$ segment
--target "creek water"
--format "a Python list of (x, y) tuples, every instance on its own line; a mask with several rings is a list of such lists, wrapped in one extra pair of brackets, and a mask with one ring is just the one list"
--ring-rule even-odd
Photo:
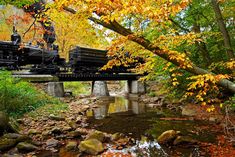
[[(204, 151), (196, 145), (189, 148), (186, 144), (182, 147), (170, 146), (160, 146), (156, 140), (159, 135), (165, 131), (170, 130), (175, 130), (179, 131), (184, 135), (186, 135), (198, 140), (201, 142), (215, 142), (216, 135), (206, 130), (202, 130), (203, 127), (210, 125), (208, 122), (191, 120), (162, 120), (160, 118), (181, 117), (181, 113), (175, 110), (174, 111), (164, 108), (149, 108), (146, 104), (138, 102), (138, 97), (131, 97), (127, 98), (121, 97), (107, 97), (102, 99), (97, 105), (97, 107), (92, 109), (87, 112), (88, 121), (92, 127), (98, 130), (109, 133), (124, 133), (124, 134), (134, 138), (137, 140), (137, 144), (134, 146), (120, 151), (123, 153), (131, 152), (134, 156), (149, 156), (153, 157), (158, 156), (195, 156), (193, 157), (202, 156), (207, 156)], [(141, 141), (141, 137), (148, 137), (149, 141)], [(110, 147), (109, 152), (116, 152), (116, 150), (112, 150)]]

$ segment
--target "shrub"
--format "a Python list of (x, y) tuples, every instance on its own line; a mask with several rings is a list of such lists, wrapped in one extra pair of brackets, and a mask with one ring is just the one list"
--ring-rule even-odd
[(18, 116), (30, 111), (31, 111), (38, 107), (46, 104), (49, 103), (58, 103), (58, 100), (53, 99), (48, 96), (44, 93), (42, 91), (38, 90), (29, 83), (25, 82), (18, 78), (14, 78), (12, 77), (10, 72), (4, 71), (0, 71), (0, 110), (4, 111), (10, 115), (13, 116)]

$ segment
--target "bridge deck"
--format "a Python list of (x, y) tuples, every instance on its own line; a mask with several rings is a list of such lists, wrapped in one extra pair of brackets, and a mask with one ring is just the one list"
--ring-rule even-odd
[(137, 79), (141, 76), (140, 75), (134, 74), (57, 74), (59, 75), (55, 75), (59, 78), (59, 81), (93, 81), (108, 80), (106, 81), (111, 80), (139, 80)]
[(128, 73), (120, 74), (64, 74), (46, 75), (37, 74), (21, 73), (13, 73), (13, 77), (21, 78), (24, 80), (32, 82), (44, 82), (63, 81), (100, 81), (119, 80), (138, 80), (140, 76), (141, 75), (135, 74), (126, 74)]

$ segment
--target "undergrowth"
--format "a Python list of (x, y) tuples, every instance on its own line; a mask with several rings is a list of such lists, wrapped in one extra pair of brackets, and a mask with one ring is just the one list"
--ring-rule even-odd
[(73, 94), (73, 95), (77, 96), (75, 95), (84, 94), (90, 94), (89, 86), (87, 83), (81, 82), (64, 82), (64, 86), (65, 90), (71, 90)]
[(16, 117), (23, 115), (23, 114), (31, 111), (34, 110), (39, 107), (49, 103), (56, 104), (60, 103), (59, 100), (53, 98), (48, 96), (46, 93), (35, 88), (34, 86), (27, 82), (25, 82), (18, 78), (14, 78), (12, 77), (10, 72), (6, 71), (0, 71), (0, 110), (5, 112), (11, 116)]

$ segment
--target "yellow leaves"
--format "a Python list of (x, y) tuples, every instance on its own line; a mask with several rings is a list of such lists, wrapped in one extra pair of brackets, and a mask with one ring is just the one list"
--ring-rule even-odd
[(203, 75), (193, 76), (187, 79), (193, 80), (192, 81), (188, 86), (187, 92), (185, 95), (185, 97), (195, 97), (198, 103), (199, 101), (203, 107), (204, 106), (208, 105), (209, 106), (206, 110), (208, 111), (206, 112), (212, 112), (216, 109), (215, 108), (214, 104), (220, 104), (221, 109), (223, 105), (224, 104), (221, 104), (220, 100), (216, 98), (212, 98), (212, 96), (217, 97), (217, 96), (219, 93), (219, 89), (216, 84), (217, 84), (217, 82), (224, 78), (226, 78), (229, 76), (220, 74), (218, 75), (209, 74), (205, 74)]
[[(63, 11), (62, 13), (61, 11), (57, 9), (57, 6), (53, 6), (51, 7), (50, 7), (46, 14), (50, 17), (53, 22), (54, 25), (56, 30), (57, 39), (56, 41), (60, 48), (60, 55), (64, 57), (64, 58), (68, 58), (68, 54), (70, 49), (75, 46), (77, 45), (87, 47), (99, 48), (104, 49), (105, 45), (107, 42), (102, 34), (100, 30), (93, 27), (92, 23), (89, 22), (87, 18), (88, 17), (88, 13), (83, 11), (82, 7), (79, 11), (84, 12), (81, 14), (82, 13), (77, 14), (73, 14)], [(70, 3), (69, 1), (65, 1), (62, 3)]]
[(213, 112), (215, 110), (215, 106), (213, 105), (212, 105), (205, 110), (208, 112)]
[(106, 20), (111, 19), (109, 20), (127, 16), (131, 14), (142, 16), (145, 19), (151, 19), (157, 22), (167, 20), (169, 16), (175, 15), (176, 14), (182, 10), (187, 6), (188, 2), (187, 0), (182, 0), (178, 2), (172, 1), (173, 2), (166, 1), (144, 0), (60, 0), (62, 1), (56, 0), (55, 3), (56, 1), (57, 8), (61, 8), (64, 6), (73, 6), (77, 8), (78, 8), (78, 10), (85, 8), (91, 13), (95, 12), (96, 13), (103, 16)]
[(172, 82), (172, 85), (175, 86), (179, 85), (179, 82)]
[(221, 108), (223, 108), (223, 104), (221, 102), (220, 107)]
[(187, 68), (191, 68), (192, 66), (191, 62), (190, 62), (189, 58), (187, 58), (185, 53), (180, 53), (176, 51), (170, 51), (169, 49), (168, 53), (169, 59), (173, 62), (177, 62), (181, 68), (185, 69)]
[(201, 105), (204, 106), (206, 105), (206, 102), (202, 102)]
[(174, 49), (183, 44), (192, 45), (196, 43), (197, 42), (201, 42), (202, 40), (201, 35), (203, 34), (197, 34), (193, 33), (193, 32), (181, 35), (176, 35), (176, 30), (169, 28), (170, 32), (169, 31), (168, 35), (162, 35), (157, 38), (154, 42), (159, 45), (160, 45), (161, 48), (168, 49)]
[(235, 69), (235, 60), (232, 60), (225, 63), (225, 64), (227, 68), (232, 70)]

